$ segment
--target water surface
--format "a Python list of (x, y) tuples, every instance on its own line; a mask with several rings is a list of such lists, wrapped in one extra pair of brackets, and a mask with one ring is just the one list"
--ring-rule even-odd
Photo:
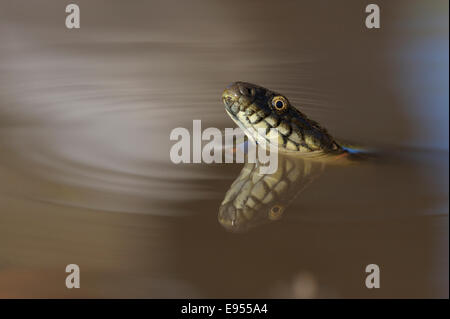
[[(385, 12), (382, 29), (371, 33), (363, 27), (363, 4), (357, 2), (344, 8), (332, 2), (285, 2), (275, 11), (272, 3), (200, 2), (187, 5), (158, 2), (126, 6), (119, 2), (79, 1), (82, 14), (82, 29), (69, 31), (63, 27), (64, 5), (50, 0), (39, 6), (19, 1), (3, 1), (0, 31), (0, 242), (0, 295), (4, 297), (285, 297), (289, 298), (346, 297), (448, 297), (448, 135), (448, 126), (448, 84), (448, 14), (447, 2), (405, 4), (400, 2)], [(177, 127), (192, 129), (192, 120), (201, 119), (203, 127), (234, 127), (219, 99), (224, 86), (238, 80), (254, 82), (285, 94), (298, 108), (326, 127), (334, 136), (381, 150), (380, 159), (353, 166), (327, 166), (324, 172), (293, 201), (278, 221), (268, 222), (243, 233), (228, 232), (218, 221), (218, 207), (244, 164), (173, 164), (169, 157), (171, 130)], [(83, 288), (72, 292), (64, 288), (65, 266), (70, 263), (80, 264)], [(366, 264), (378, 263), (382, 274), (381, 290), (368, 290), (364, 285)], [(438, 44), (438, 50), (412, 50), (428, 40)], [(416, 82), (417, 73), (430, 75)]]

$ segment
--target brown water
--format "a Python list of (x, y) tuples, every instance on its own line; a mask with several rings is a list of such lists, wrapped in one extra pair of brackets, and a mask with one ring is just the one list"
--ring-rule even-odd
[[(449, 10), (446, 1), (427, 4), (399, 2), (393, 7), (383, 3), (383, 28), (372, 32), (363, 27), (364, 3), (353, 2), (344, 8), (333, 2), (288, 2), (275, 5), (269, 2), (197, 2), (190, 4), (151, 2), (125, 6), (118, 1), (78, 1), (82, 17), (79, 31), (64, 28), (64, 4), (45, 0), (38, 5), (19, 1), (2, 1), (0, 18), (0, 293), (1, 297), (285, 297), (289, 298), (354, 297), (448, 297), (448, 138), (435, 135), (431, 121), (420, 117), (430, 106), (410, 104), (410, 90), (425, 94), (425, 87), (404, 88), (407, 76), (420, 76), (415, 56), (411, 64), (398, 62), (398, 51), (419, 39), (448, 37), (448, 29), (434, 25), (405, 28), (406, 23), (424, 18), (440, 18)], [(234, 127), (219, 99), (223, 88), (231, 82), (239, 80), (253, 82), (284, 93), (297, 107), (326, 127), (335, 136), (381, 150), (380, 158), (360, 165), (328, 167), (286, 210), (282, 219), (239, 234), (226, 231), (217, 220), (219, 205), (244, 164), (173, 164), (169, 157), (171, 130), (177, 127), (192, 129), (192, 119), (201, 119), (203, 127)], [(81, 289), (69, 290), (65, 287), (65, 265), (74, 263), (81, 267)], [(381, 270), (381, 289), (370, 290), (365, 287), (365, 265), (377, 263)], [(448, 87), (433, 86), (433, 92), (447, 97), (447, 104), (431, 110), (448, 119)]]

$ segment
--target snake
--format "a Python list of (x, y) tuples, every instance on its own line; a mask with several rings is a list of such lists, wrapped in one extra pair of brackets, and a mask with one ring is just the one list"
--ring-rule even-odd
[(222, 95), (222, 99), (227, 114), (244, 132), (250, 140), (258, 142), (262, 141), (269, 145), (274, 144), (278, 152), (278, 169), (272, 174), (262, 174), (258, 168), (259, 163), (246, 162), (238, 177), (234, 181), (225, 195), (219, 209), (218, 219), (220, 224), (230, 231), (242, 232), (266, 222), (279, 220), (288, 206), (299, 194), (303, 190), (323, 172), (326, 163), (356, 162), (367, 158), (368, 150), (338, 141), (323, 127), (317, 122), (311, 119), (292, 105), (286, 96), (257, 85), (246, 82), (235, 82), (226, 87)]

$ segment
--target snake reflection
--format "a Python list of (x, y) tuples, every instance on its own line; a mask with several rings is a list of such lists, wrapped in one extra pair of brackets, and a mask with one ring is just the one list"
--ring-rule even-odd
[[(325, 129), (292, 106), (285, 96), (253, 84), (242, 82), (235, 82), (226, 88), (222, 96), (226, 111), (235, 123), (253, 140), (271, 142), (267, 136), (271, 130), (276, 133), (278, 154), (278, 168), (274, 174), (261, 174), (258, 168), (259, 164), (247, 162), (240, 173), (227, 192), (219, 210), (218, 219), (221, 225), (232, 231), (244, 231), (263, 223), (280, 219), (288, 206), (310, 183), (322, 173), (326, 164), (331, 163), (347, 163), (361, 159), (365, 156), (365, 152), (336, 141)], [(262, 131), (267, 134), (260, 135)]]

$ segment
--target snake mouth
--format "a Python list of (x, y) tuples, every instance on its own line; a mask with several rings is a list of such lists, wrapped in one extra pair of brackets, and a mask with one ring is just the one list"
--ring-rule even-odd
[(257, 113), (262, 118), (268, 115), (268, 111), (259, 105), (261, 103), (256, 103), (258, 96), (261, 100), (261, 93), (265, 92), (263, 88), (254, 85), (246, 82), (234, 82), (226, 87), (222, 95), (222, 100), (225, 106), (225, 110), (230, 117), (252, 141), (266, 140), (266, 134), (262, 134), (250, 119), (254, 120), (255, 116), (253, 114)]
[(228, 86), (225, 89), (222, 95), (222, 100), (226, 108), (231, 114), (235, 115), (239, 112), (240, 108), (240, 105), (239, 100), (240, 102), (241, 95), (238, 84), (237, 83), (233, 83)]

